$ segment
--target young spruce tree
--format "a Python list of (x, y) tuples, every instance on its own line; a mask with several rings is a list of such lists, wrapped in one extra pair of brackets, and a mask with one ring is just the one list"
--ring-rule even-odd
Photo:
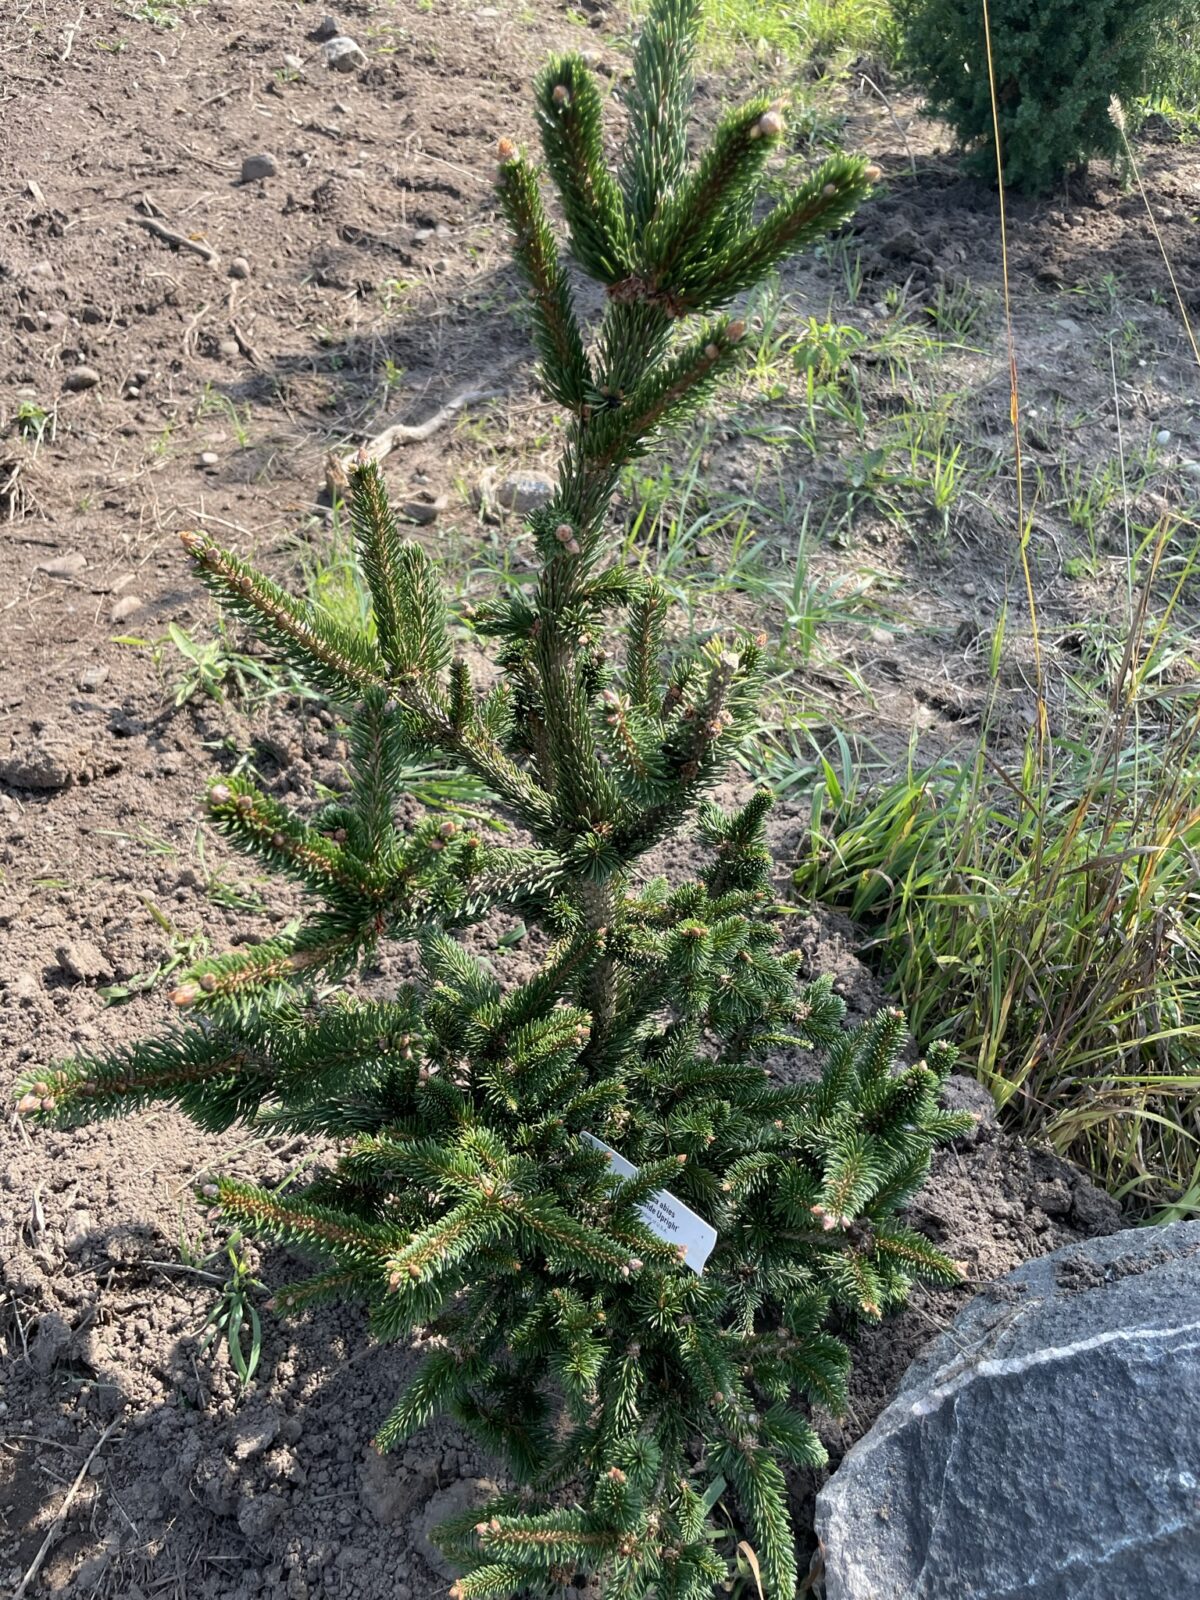
[[(698, 406), (736, 359), (743, 326), (721, 310), (786, 256), (847, 219), (875, 176), (860, 160), (837, 156), (762, 215), (759, 180), (784, 128), (766, 98), (724, 116), (699, 161), (689, 161), (687, 125), (699, 0), (655, 0), (636, 49), (619, 174), (605, 161), (601, 93), (579, 55), (555, 59), (537, 82), (537, 123), (577, 266), (605, 286), (608, 307), (591, 343), (577, 321), (570, 278), (546, 218), (538, 169), (506, 139), (500, 144), (499, 193), (530, 300), (544, 393), (569, 416), (554, 501), (528, 518), (540, 565), (535, 590), (501, 596), (471, 619), (476, 634), (496, 640), (501, 679), (483, 692), (473, 685), (428, 554), (396, 533), (378, 468), (363, 464), (352, 481), (352, 521), (373, 604), (374, 634), (348, 631), (200, 533), (183, 537), (195, 570), (219, 599), (343, 715), (350, 734), (350, 790), (342, 802), (305, 816), (234, 776), (208, 788), (208, 814), (234, 843), (303, 886), (310, 911), (299, 932), (201, 963), (172, 997), (189, 1020), (154, 1039), (35, 1072), (22, 1087), (22, 1111), (64, 1126), (158, 1102), (174, 1103), (210, 1131), (247, 1120), (336, 1140), (341, 1153), (306, 1189), (280, 1196), (225, 1176), (202, 1190), (227, 1224), (286, 1242), (319, 1268), (274, 1296), (280, 1311), (357, 1298), (381, 1340), (422, 1326), (442, 1336), (376, 1435), (385, 1451), (446, 1409), (506, 1459), (514, 1490), (443, 1534), (463, 1570), (456, 1598), (552, 1594), (581, 1571), (602, 1573), (610, 1597), (702, 1600), (728, 1572), (711, 1511), (722, 1492), (737, 1504), (771, 1596), (793, 1596), (797, 1567), (782, 1464), (823, 1460), (803, 1402), (842, 1407), (848, 1357), (829, 1320), (883, 1315), (920, 1275), (949, 1282), (955, 1267), (896, 1217), (925, 1174), (932, 1144), (961, 1125), (936, 1105), (947, 1056), (899, 1070), (904, 1021), (893, 1011), (850, 1033), (828, 982), (798, 984), (798, 957), (778, 951), (763, 838), (766, 792), (732, 815), (702, 802), (744, 736), (758, 684), (760, 644), (717, 639), (665, 661), (665, 593), (615, 560), (604, 519), (622, 467)], [(501, 844), (444, 814), (401, 830), (394, 817), (403, 759), (415, 748), (476, 776), (526, 843)], [(546, 930), (550, 944), (534, 976), (508, 987), (453, 935), (499, 906)], [(424, 980), (386, 1001), (356, 1000), (335, 986), (385, 939), (419, 940)], [(637, 880), (638, 862), (694, 819), (712, 857), (700, 881)], [(689, 1262), (646, 1205), (664, 1189), (716, 1229), (711, 1255)], [(798, 1045), (825, 1054), (819, 1081), (778, 1085), (763, 1060)], [(593, 1139), (617, 1150), (637, 1171), (622, 1178)]]

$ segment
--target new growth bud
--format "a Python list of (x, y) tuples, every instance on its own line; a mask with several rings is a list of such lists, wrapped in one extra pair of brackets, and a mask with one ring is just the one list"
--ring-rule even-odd
[(570, 103), (570, 93), (566, 86), (562, 84), (558, 84), (553, 89), (551, 98), (555, 106), (562, 108), (567, 107)]
[(777, 110), (769, 110), (760, 117), (752, 130), (752, 137), (758, 136), (772, 138), (780, 137), (786, 128), (782, 115)]
[(554, 529), (554, 536), (569, 554), (577, 555), (581, 553), (581, 548), (575, 536), (575, 530), (569, 523), (563, 522)]

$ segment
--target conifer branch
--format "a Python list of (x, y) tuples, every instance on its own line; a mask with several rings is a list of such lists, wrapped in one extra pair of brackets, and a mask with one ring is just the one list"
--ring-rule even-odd
[(233, 614), (245, 620), (313, 688), (338, 703), (353, 703), (365, 692), (386, 682), (385, 663), (371, 645), (334, 622), (310, 603), (294, 600), (269, 579), (211, 541), (206, 534), (185, 531), (180, 537), (202, 580)]
[(687, 114), (693, 91), (692, 61), (699, 30), (701, 0), (668, 0), (653, 7), (644, 22), (634, 55), (632, 84), (625, 97), (629, 126), (623, 161), (623, 186), (630, 215), (644, 237), (664, 200), (679, 183), (685, 169), (687, 150)]
[(578, 54), (554, 59), (537, 80), (536, 92), (543, 149), (548, 168), (560, 192), (575, 255), (584, 268), (602, 281), (613, 282), (625, 272), (628, 258), (627, 223), (621, 194), (604, 161), (601, 101), (595, 80)]
[(534, 315), (534, 336), (542, 357), (540, 379), (547, 396), (575, 411), (581, 410), (592, 387), (592, 375), (575, 313), (569, 281), (558, 255), (541, 200), (536, 170), (506, 144), (502, 144), (499, 184), (500, 198), (512, 233), (516, 258), (529, 286)]

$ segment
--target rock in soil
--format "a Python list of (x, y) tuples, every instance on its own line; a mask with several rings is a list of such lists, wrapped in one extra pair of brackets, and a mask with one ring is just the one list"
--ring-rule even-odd
[(14, 746), (8, 757), (0, 760), (0, 781), (17, 788), (33, 790), (55, 790), (64, 788), (71, 783), (74, 773), (66, 751), (38, 737), (25, 744)]
[(459, 1568), (446, 1557), (434, 1541), (433, 1534), (439, 1525), (465, 1511), (484, 1505), (500, 1492), (496, 1483), (486, 1478), (464, 1478), (454, 1482), (431, 1497), (417, 1519), (415, 1545), (432, 1571), (452, 1582), (459, 1574)]
[(30, 1351), (30, 1361), (35, 1371), (42, 1376), (48, 1375), (70, 1346), (72, 1335), (71, 1327), (61, 1315), (48, 1311), (39, 1317), (35, 1336)]
[(555, 494), (555, 484), (549, 477), (540, 474), (520, 473), (509, 475), (496, 485), (493, 492), (497, 504), (520, 515), (526, 515), (547, 505)]
[(417, 525), (432, 525), (448, 503), (446, 496), (434, 497), (419, 497), (401, 502), (399, 509), (404, 518)]
[(955, 1600), (1023, 1594), (1043, 1600), (1107, 1600), (1118, 1594), (1189, 1600), (1200, 1594), (1200, 1505), (1197, 1439), (1200, 1420), (1200, 1221), (1088, 1240), (1027, 1264), (980, 1293), (928, 1353), (910, 1368), (897, 1395), (817, 1497), (817, 1532), (825, 1547), (826, 1600)]
[(63, 386), (67, 391), (80, 392), (93, 388), (100, 383), (100, 375), (94, 368), (82, 364), (67, 371), (63, 380)]
[(138, 596), (130, 594), (122, 597), (114, 603), (110, 610), (109, 616), (112, 623), (118, 623), (131, 617), (141, 610), (144, 603), (142, 599)]
[(81, 672), (77, 682), (80, 691), (90, 693), (99, 689), (107, 680), (110, 674), (110, 669), (105, 663), (87, 668)]
[(347, 36), (340, 35), (329, 40), (323, 47), (322, 53), (327, 67), (344, 73), (348, 73), (365, 67), (367, 63), (366, 55), (353, 39)]
[(66, 578), (78, 576), (87, 566), (86, 557), (80, 552), (70, 552), (61, 556), (52, 558), (37, 564), (36, 570), (48, 576)]
[(56, 957), (59, 968), (69, 977), (79, 982), (88, 983), (106, 981), (112, 978), (112, 971), (105, 957), (95, 944), (84, 938), (57, 946)]
[(278, 165), (275, 158), (268, 153), (251, 154), (243, 160), (240, 181), (245, 184), (275, 176), (278, 171)]

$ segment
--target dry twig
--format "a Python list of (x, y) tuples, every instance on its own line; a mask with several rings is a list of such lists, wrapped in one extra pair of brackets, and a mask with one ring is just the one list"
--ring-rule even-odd
[(38, 1551), (17, 1588), (11, 1596), (11, 1600), (22, 1600), (38, 1573), (50, 1549), (60, 1533), (86, 1475), (99, 1451), (118, 1425), (121, 1419), (117, 1418), (110, 1423), (93, 1446), (70, 1487)]
[(203, 240), (193, 239), (166, 226), (153, 217), (133, 217), (134, 222), (160, 239), (176, 248), (194, 253), (200, 256), (211, 266), (216, 266), (219, 261), (219, 253)]
[(494, 375), (486, 384), (467, 387), (454, 396), (425, 422), (418, 424), (393, 424), (367, 440), (359, 450), (342, 455), (331, 451), (326, 458), (326, 485), (331, 495), (340, 499), (348, 488), (350, 470), (363, 453), (371, 462), (379, 462), (400, 445), (425, 441), (451, 421), (466, 406), (501, 395), (504, 391), (500, 381), (507, 373), (507, 367)]

